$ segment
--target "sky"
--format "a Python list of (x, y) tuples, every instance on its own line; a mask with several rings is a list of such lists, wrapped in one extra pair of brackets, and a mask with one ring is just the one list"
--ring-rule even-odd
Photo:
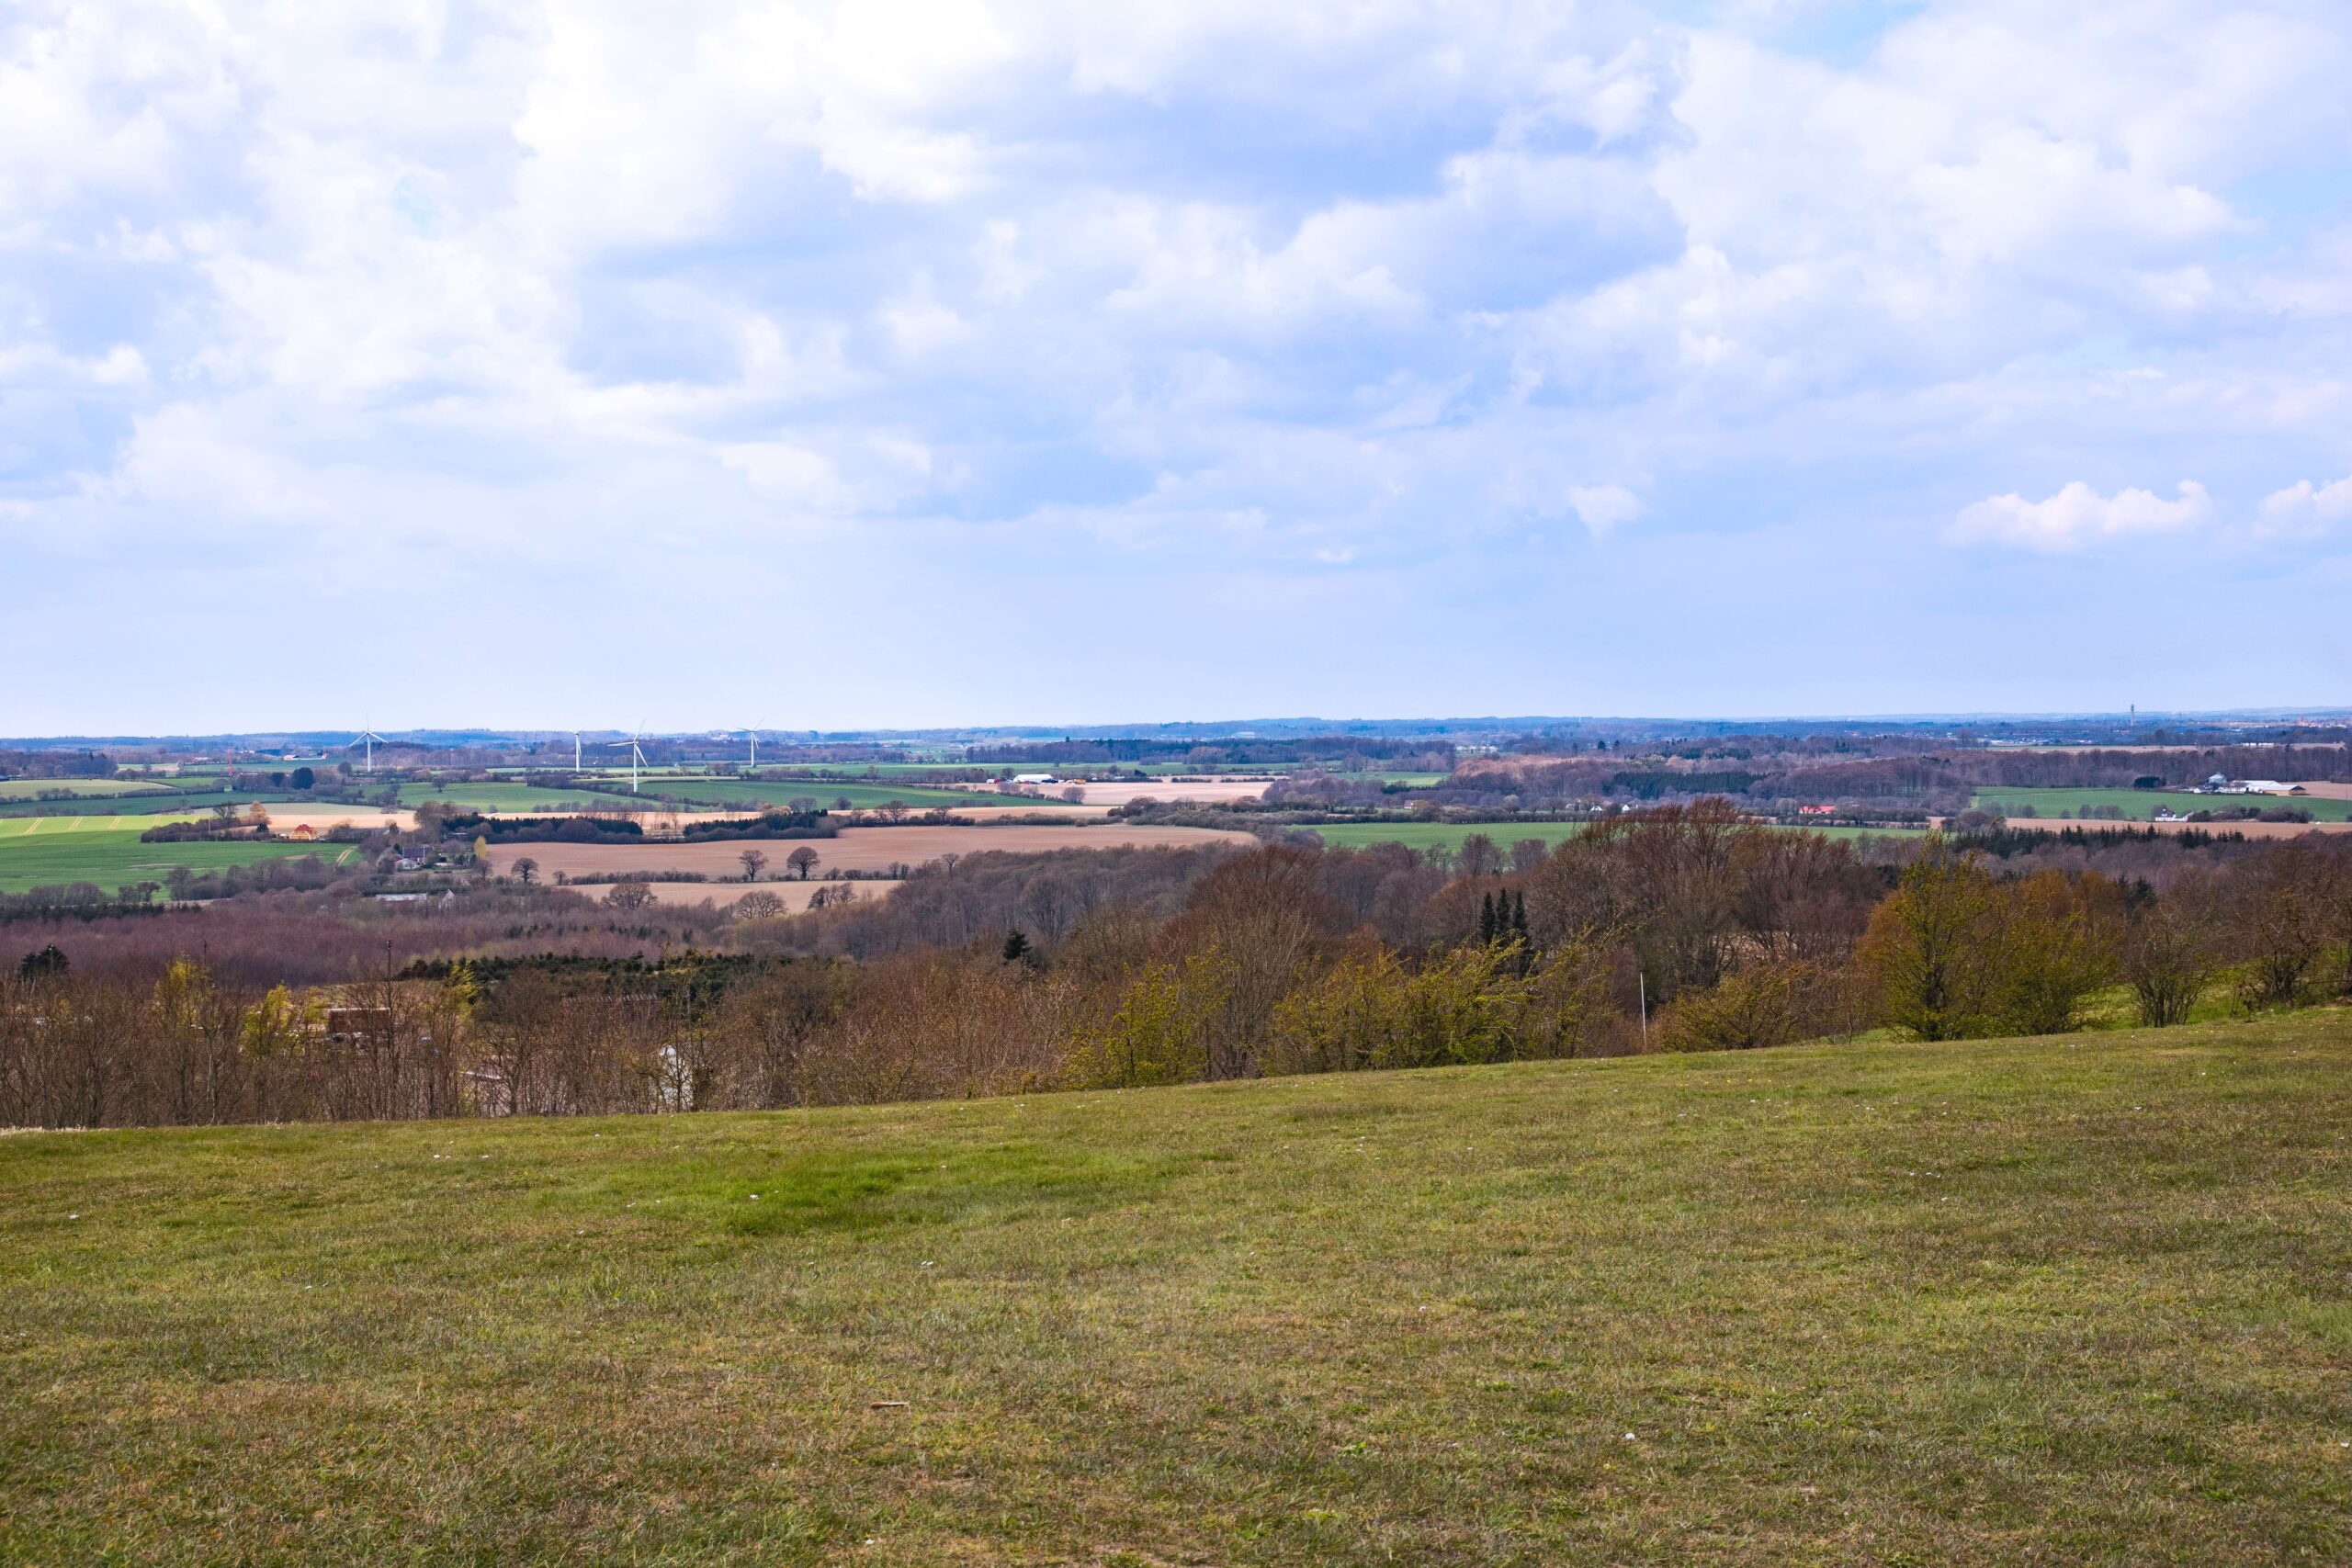
[(1713, 715), (2197, 708), (2352, 703), (2352, 9), (2340, 0), (1189, 1), (1179, 6), (864, 0), (847, 4), (198, 4), (17, 0), (0, 11), (0, 735), (447, 725), (827, 728), (1325, 715)]

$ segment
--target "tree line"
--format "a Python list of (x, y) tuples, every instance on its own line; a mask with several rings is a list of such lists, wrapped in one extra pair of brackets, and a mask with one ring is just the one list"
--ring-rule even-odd
[[(0, 972), (0, 1122), (73, 1124), (746, 1109), (1684, 1050), (1745, 1049), (1882, 1030), (1926, 1041), (2072, 1030), (2089, 1016), (2166, 1027), (2203, 1010), (2290, 1006), (2352, 995), (2352, 842), (2322, 836), (2177, 854), (2150, 877), (1990, 856), (1962, 840), (1931, 839), (1897, 863), (1820, 836), (1756, 827), (1720, 800), (1611, 818), (1549, 848), (1534, 841), (1438, 865), (1403, 847), (995, 853), (925, 868), (888, 897), (801, 917), (707, 918), (697, 930), (727, 957), (695, 946), (632, 963), (450, 963), (303, 991), (180, 953), (145, 964), (76, 964), (70, 932), (38, 962)], [(625, 929), (605, 925), (603, 947), (558, 934), (579, 899), (533, 887), (507, 895), (516, 945), (535, 941), (627, 958)], [(496, 926), (480, 919), (448, 929), (445, 960), (481, 948)], [(152, 953), (169, 928), (144, 921)]]

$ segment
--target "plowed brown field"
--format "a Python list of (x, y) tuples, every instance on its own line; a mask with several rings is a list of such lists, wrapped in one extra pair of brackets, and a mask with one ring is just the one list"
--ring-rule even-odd
[(820, 855), (817, 876), (829, 870), (880, 872), (897, 864), (920, 865), (945, 854), (1134, 847), (1189, 848), (1219, 843), (1247, 848), (1257, 840), (1238, 831), (1157, 826), (1054, 826), (1009, 824), (988, 827), (900, 826), (847, 829), (832, 839), (686, 842), (650, 841), (634, 845), (519, 844), (491, 847), (486, 853), (494, 871), (505, 875), (514, 860), (527, 855), (537, 863), (541, 878), (631, 873), (692, 872), (713, 877), (741, 875), (741, 852), (756, 848), (769, 856), (769, 875), (776, 874), (792, 851), (805, 844)]

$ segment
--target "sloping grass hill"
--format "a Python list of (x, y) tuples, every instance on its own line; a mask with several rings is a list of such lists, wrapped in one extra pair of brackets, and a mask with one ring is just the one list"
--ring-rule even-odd
[(2314, 1012), (2263, 1021), (2022, 1042), (1813, 1048), (771, 1115), (14, 1135), (0, 1146), (0, 1560), (50, 1562), (1727, 1563), (2344, 1562), (2352, 1540), (2352, 1015)]

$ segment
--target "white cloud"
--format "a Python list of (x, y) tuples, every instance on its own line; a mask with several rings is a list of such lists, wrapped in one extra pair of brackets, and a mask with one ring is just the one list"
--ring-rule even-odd
[(2075, 550), (2090, 545), (2133, 536), (2177, 535), (2197, 528), (2212, 518), (2211, 501), (2202, 484), (2185, 479), (2177, 486), (2177, 500), (2167, 501), (2146, 490), (2129, 489), (2107, 498), (2082, 481), (2072, 482), (2043, 502), (2029, 502), (2015, 492), (1972, 504), (1958, 514), (1951, 536), (1958, 542), (2000, 544), (2051, 553)]
[(2269, 533), (2307, 534), (2338, 524), (2352, 522), (2352, 476), (2317, 486), (2306, 479), (2269, 494), (2261, 504), (2261, 528)]
[(1570, 505), (1578, 518), (1596, 536), (1607, 534), (1622, 524), (1632, 521), (1641, 514), (1642, 505), (1637, 496), (1625, 487), (1611, 484), (1596, 487), (1574, 487), (1569, 491)]
[[(142, 0), (24, 0), (0, 29), (0, 544), (201, 527), (219, 553), (369, 564), (460, 540), (514, 565), (561, 554), (572, 593), (630, 588), (628, 544), (658, 534), (673, 559), (818, 523), (828, 537), (873, 529), (869, 575), (946, 570), (943, 538), (992, 542), (956, 589), (984, 601), (1024, 571), (1066, 570), (1153, 604), (1179, 558), (1328, 582), (1444, 568), (1504, 584), (1531, 537), (1564, 559), (1782, 526), (1807, 539), (1936, 510), (1981, 473), (2199, 473), (2223, 493), (2257, 495), (2336, 455), (2352, 412), (2350, 17), (2336, 0), (1975, 0), (1874, 8), (1813, 0), (1530, 5), (1524, 0), (1213, 0), (1160, 7), (1040, 0), (682, 0), (677, 4), (164, 6)], [(2278, 561), (2290, 536), (2337, 548), (2343, 484), (2280, 491), (2251, 529), (2224, 530), (2203, 490), (2000, 497), (1967, 510), (1955, 536), (2051, 552), (2210, 528)], [(1890, 18), (1880, 37), (1815, 59), (1790, 42), (1866, 13)], [(1938, 547), (1917, 533), (1862, 552), (1787, 551), (1798, 572)], [(107, 585), (59, 578), (47, 591), (101, 611)]]

